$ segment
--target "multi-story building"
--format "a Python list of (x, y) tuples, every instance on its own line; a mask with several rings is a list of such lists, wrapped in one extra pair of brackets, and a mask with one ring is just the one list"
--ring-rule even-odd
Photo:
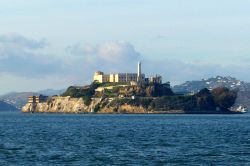
[(101, 83), (106, 82), (121, 83), (125, 83), (133, 81), (138, 82), (145, 79), (145, 74), (142, 74), (141, 71), (141, 62), (139, 62), (138, 65), (138, 72), (136, 73), (120, 73), (106, 74), (102, 73), (104, 72), (99, 71), (95, 72), (94, 77), (94, 81), (100, 82)]
[(162, 77), (160, 76), (152, 77), (151, 76), (149, 80), (148, 77), (146, 80), (145, 75), (146, 74), (142, 74), (141, 69), (141, 62), (138, 62), (138, 64), (137, 73), (122, 73), (106, 74), (102, 73), (104, 72), (99, 71), (95, 72), (93, 80), (98, 82), (101, 83), (108, 82), (117, 83), (121, 83), (140, 82), (144, 82), (148, 80), (151, 82), (160, 83), (162, 82)]
[[(138, 80), (137, 73), (124, 73), (108, 74), (109, 75), (102, 73), (104, 72), (96, 72), (94, 75), (94, 81), (100, 82), (101, 83), (106, 82), (121, 83), (125, 83), (129, 82), (128, 83), (132, 81), (138, 82)], [(140, 78), (143, 80), (145, 77), (145, 76), (143, 73)]]
[(37, 103), (46, 102), (46, 101), (48, 97), (49, 96), (38, 95), (40, 96), (29, 96), (28, 99), (28, 103)]
[(99, 83), (106, 82), (110, 82), (110, 75), (107, 75), (100, 71), (96, 71), (98, 72), (95, 72), (94, 77), (94, 81), (101, 82)]

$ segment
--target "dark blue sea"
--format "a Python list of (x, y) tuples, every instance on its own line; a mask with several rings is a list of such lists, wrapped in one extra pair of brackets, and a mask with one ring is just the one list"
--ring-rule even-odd
[(250, 165), (250, 114), (236, 115), (80, 115), (58, 114), (28, 114), (12, 112), (0, 112), (0, 165), (28, 165), (32, 166), (37, 165)]

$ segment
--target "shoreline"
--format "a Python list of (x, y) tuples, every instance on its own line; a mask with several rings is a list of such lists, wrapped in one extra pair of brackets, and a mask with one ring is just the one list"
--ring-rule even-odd
[(124, 113), (120, 113), (112, 112), (114, 113), (109, 112), (105, 113), (105, 112), (96, 113), (92, 112), (22, 112), (20, 113), (29, 114), (82, 114), (99, 115), (132, 115), (150, 115), (163, 115), (167, 114), (172, 115), (181, 115), (185, 114), (196, 115), (202, 114), (207, 115), (215, 115), (222, 114), (220, 115), (227, 114), (227, 115), (234, 114), (245, 114), (242, 112), (234, 112), (230, 111), (220, 112), (199, 112), (195, 111), (191, 112), (168, 112), (161, 111), (157, 112), (153, 112), (137, 113), (128, 113), (130, 112)]

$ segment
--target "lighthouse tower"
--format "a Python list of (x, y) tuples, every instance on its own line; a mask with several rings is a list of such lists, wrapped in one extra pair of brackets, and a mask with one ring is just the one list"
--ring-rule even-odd
[(137, 82), (140, 82), (141, 80), (141, 61), (138, 62), (137, 71)]

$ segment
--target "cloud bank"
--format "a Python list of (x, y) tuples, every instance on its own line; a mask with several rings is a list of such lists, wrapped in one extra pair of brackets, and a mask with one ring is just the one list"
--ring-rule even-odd
[[(156, 59), (154, 57), (144, 56), (139, 52), (138, 52), (133, 44), (126, 42), (106, 42), (95, 45), (79, 43), (66, 47), (65, 55), (60, 56), (47, 53), (43, 50), (49, 46), (47, 41), (43, 39), (38, 40), (29, 38), (16, 34), (0, 35), (0, 75), (3, 74), (10, 76), (16, 76), (16, 78), (26, 78), (32, 80), (31, 83), (39, 79), (40, 84), (35, 84), (43, 89), (51, 82), (51, 86), (49, 88), (53, 88), (52, 86), (57, 86), (54, 81), (48, 80), (52, 78), (57, 79), (56, 83), (61, 83), (60, 87), (66, 87), (70, 84), (86, 84), (92, 81), (92, 75), (97, 69), (107, 73), (118, 72), (136, 72), (137, 62), (138, 60), (142, 60), (143, 66), (143, 72), (148, 76), (158, 74), (162, 75), (165, 81), (169, 81), (173, 84), (177, 84), (189, 80), (193, 80), (210, 77), (218, 75), (236, 77), (242, 79), (248, 74), (247, 72), (250, 68), (245, 65), (223, 65), (219, 63), (219, 59), (217, 62), (203, 62), (189, 61), (189, 62), (179, 59), (168, 58)], [(7, 84), (9, 80), (1, 80), (3, 84)], [(42, 80), (44, 80), (40, 78), (44, 78), (45, 85)]]
[(88, 59), (92, 59), (104, 61), (112, 63), (127, 62), (133, 60), (139, 59), (140, 57), (140, 53), (136, 51), (133, 45), (129, 43), (125, 42), (109, 42), (101, 44), (95, 46), (93, 45), (87, 44), (83, 45), (79, 44), (80, 43), (68, 47), (67, 50), (71, 55), (82, 56), (83, 56)]
[(68, 62), (70, 61), (71, 63), (76, 65), (78, 69), (82, 70), (82, 76), (86, 80), (91, 81), (92, 75), (96, 70), (100, 70), (106, 72), (125, 72), (123, 71), (132, 72), (136, 72), (136, 63), (141, 57), (140, 53), (136, 50), (132, 44), (127, 42), (108, 42), (96, 45), (84, 44), (77, 43), (71, 46), (68, 46), (66, 50), (68, 54)]
[(43, 76), (41, 75), (51, 74), (58, 71), (58, 64), (58, 59), (56, 59), (52, 56), (48, 54), (43, 54), (39, 52), (49, 44), (44, 39), (36, 40), (30, 39), (18, 34), (8, 34), (6, 35), (1, 35), (0, 38), (0, 73), (7, 73), (20, 76), (28, 77)]
[(0, 35), (0, 40), (1, 46), (9, 47), (24, 48), (31, 49), (33, 50), (43, 48), (47, 45), (48, 45), (47, 41), (45, 39), (37, 40), (29, 39), (23, 36), (18, 34), (12, 33), (13, 34)]
[(165, 57), (161, 59), (158, 59), (153, 56), (144, 56), (136, 50), (135, 46), (130, 43), (118, 42), (109, 42), (94, 46), (89, 44), (76, 44), (72, 46), (68, 47), (67, 52), (73, 56), (77, 56), (82, 57), (82, 61), (88, 70), (84, 73), (87, 77), (91, 79), (93, 72), (97, 70), (101, 70), (105, 72), (136, 72), (136, 66), (138, 60), (142, 60), (143, 64), (143, 72), (148, 76), (158, 74), (162, 75), (165, 81), (169, 81), (173, 84), (179, 84), (191, 80), (199, 80), (205, 78), (214, 77), (218, 75), (225, 76), (230, 76), (238, 78), (244, 80), (246, 80), (247, 71), (250, 69), (247, 64), (246, 61), (242, 62), (228, 63), (228, 59), (218, 57), (217, 61), (213, 60), (212, 61), (189, 59), (191, 60), (184, 60), (177, 57)]

